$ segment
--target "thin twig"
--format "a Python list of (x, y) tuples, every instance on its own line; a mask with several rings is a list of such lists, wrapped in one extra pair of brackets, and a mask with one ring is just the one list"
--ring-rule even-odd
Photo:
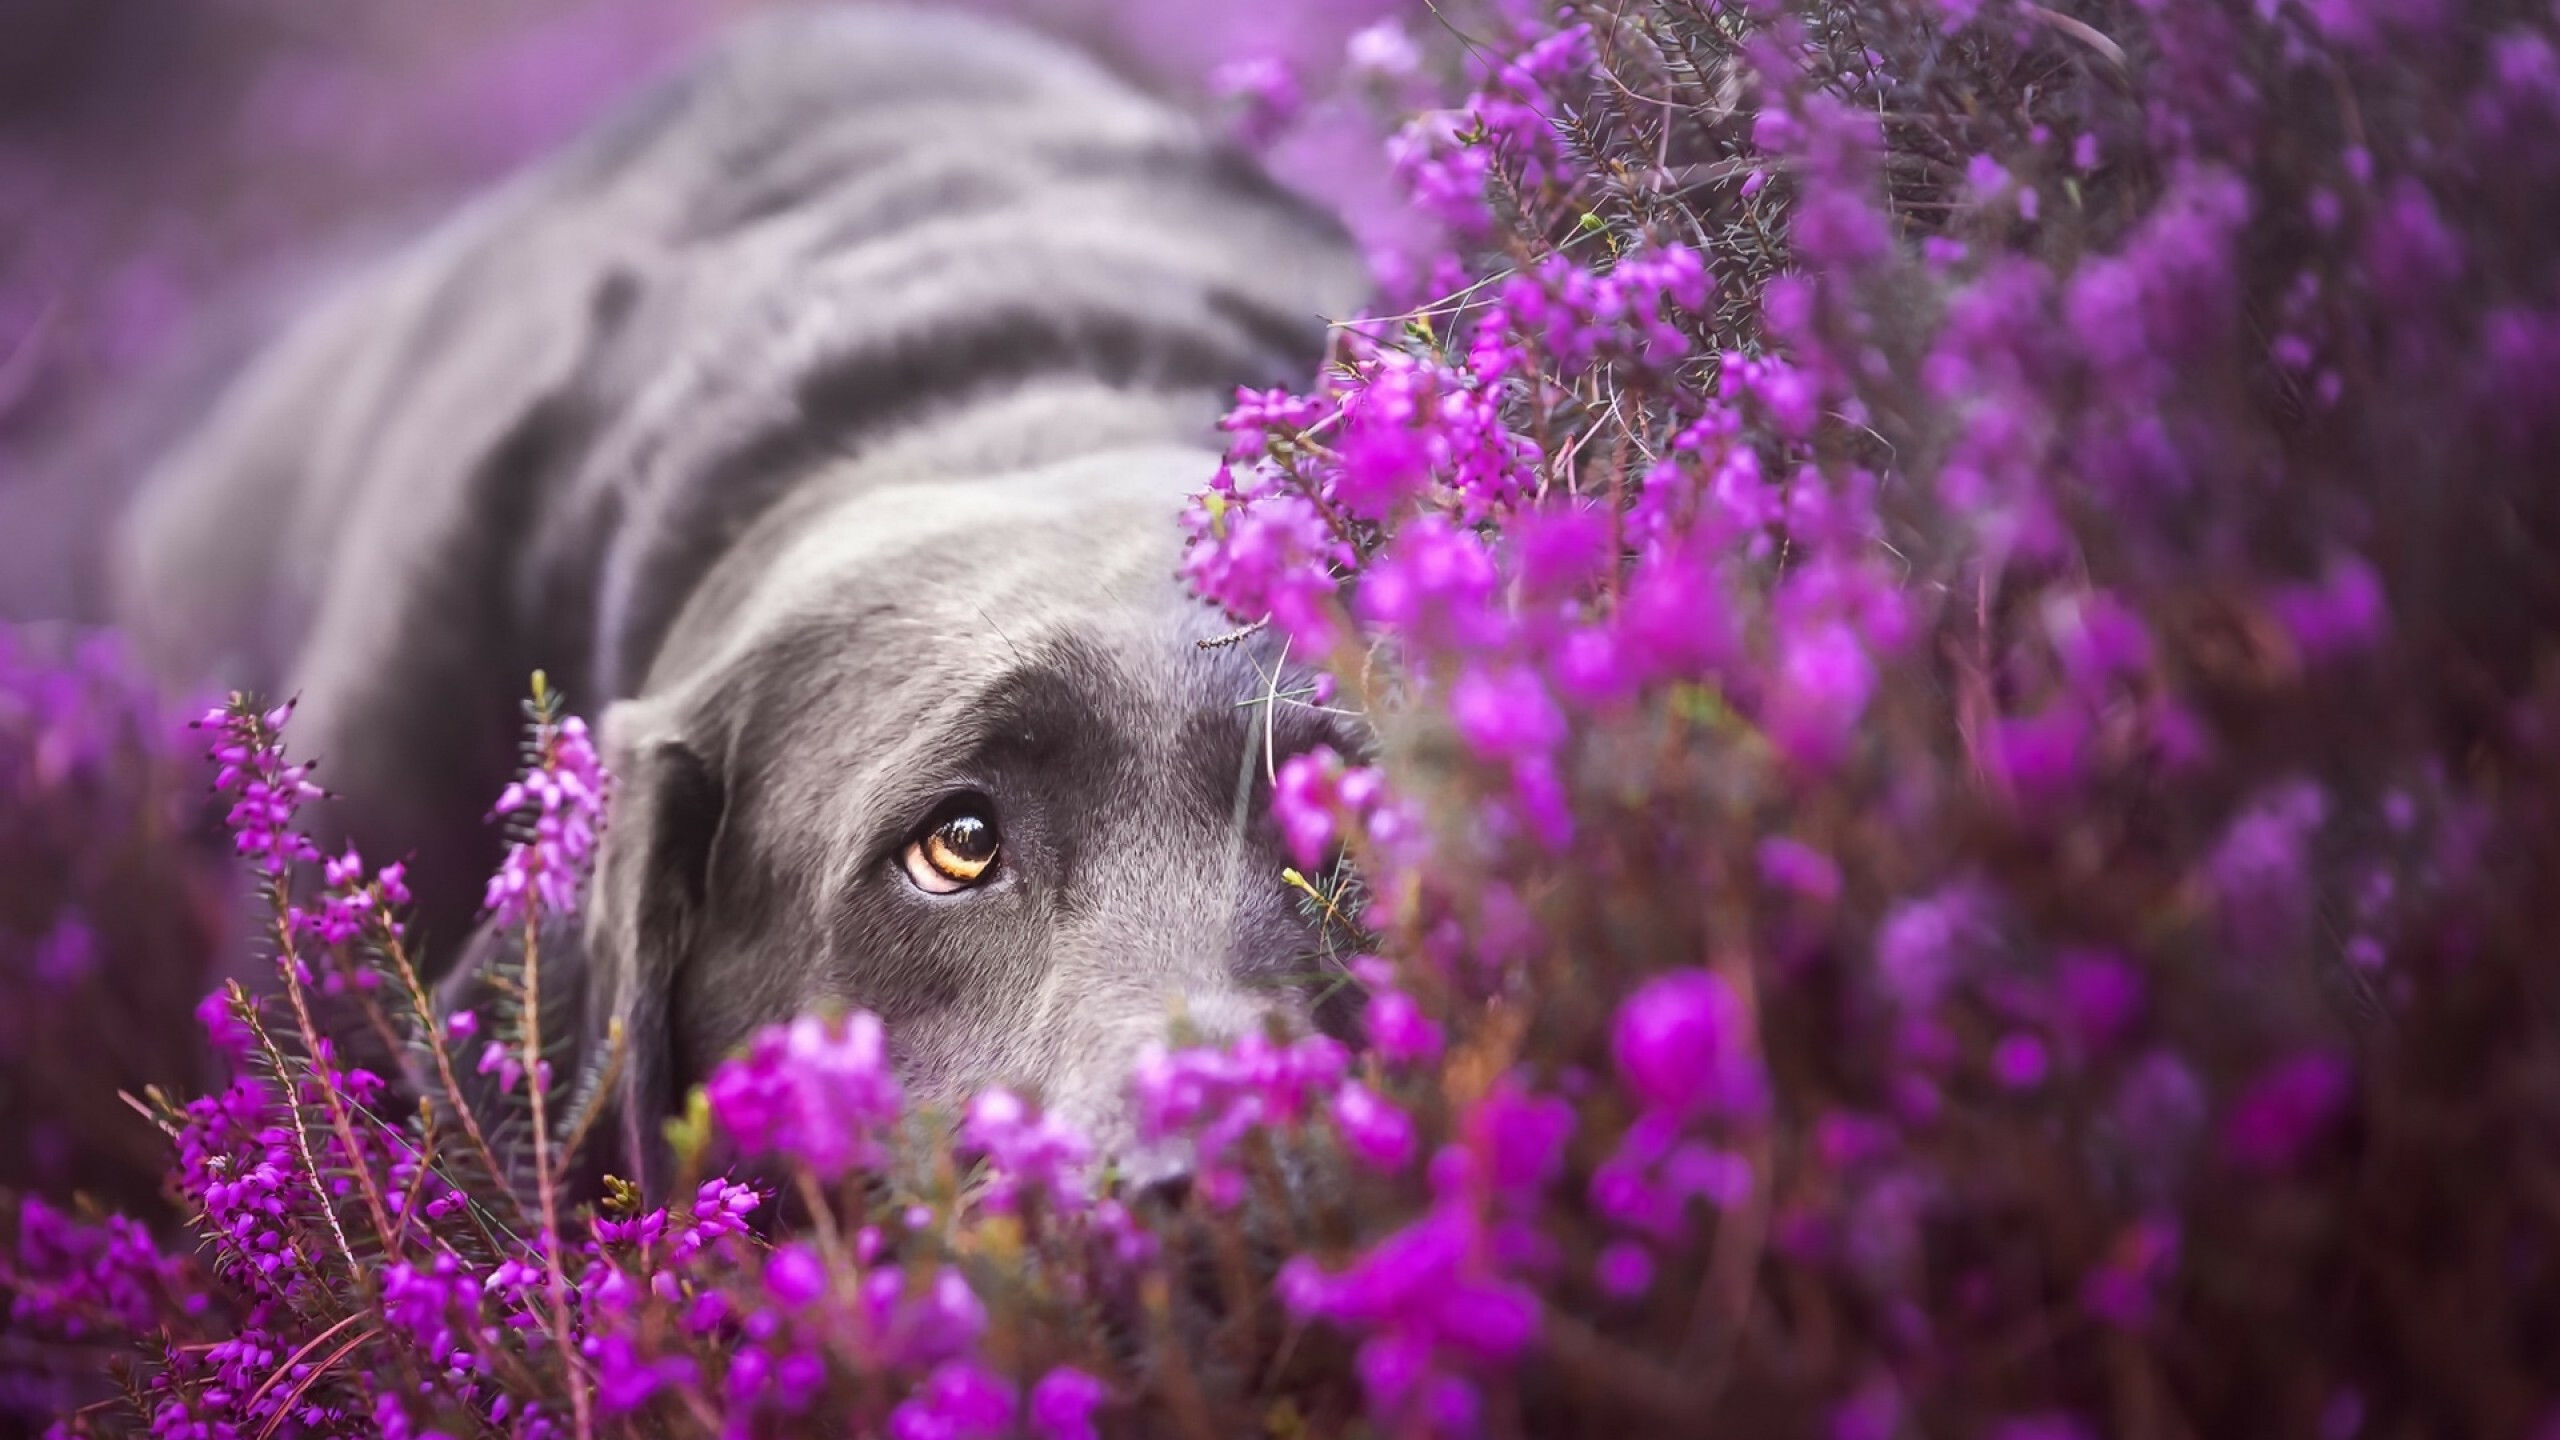
[(452, 1066), (442, 1019), (426, 994), (398, 933), (390, 930), (391, 915), (386, 908), (378, 913), (375, 922), (389, 934), (386, 952), (418, 1012), (445, 1094), (476, 1154), (490, 1176), (506, 1194), (520, 1224), (530, 1224), (532, 1217), (524, 1211), (521, 1199), (508, 1179), (464, 1094)]
[[(364, 1318), (361, 1312), (347, 1315), (308, 1341), (274, 1370), (258, 1387), (241, 1407), (243, 1413), (254, 1413), (260, 1400), (301, 1361), (340, 1332)], [(272, 1419), (268, 1428), (272, 1429)]]
[(1261, 632), (1270, 625), (1270, 617), (1266, 615), (1260, 619), (1221, 635), (1195, 641), (1196, 648), (1206, 650), (1222, 649), (1233, 646)]
[(293, 1078), (286, 1059), (250, 1005), (244, 988), (235, 980), (228, 983), (228, 993), (233, 1005), (247, 1017), (247, 1024), (260, 1043), (279, 1082), (284, 1088), (283, 1107), (289, 1120), (306, 1179), (353, 1279), (365, 1273), (353, 1254), (352, 1247), (336, 1215), (333, 1201), (321, 1183), (319, 1169), (299, 1107), (293, 1096)]
[(370, 1166), (366, 1164), (336, 1085), (320, 1055), (322, 1033), (311, 1014), (300, 976), (303, 965), (291, 938), (290, 906), (281, 878), (273, 889), (274, 923), (280, 946), (278, 960), (296, 1021), (310, 1054), (321, 1097), (385, 1251), (393, 1253), (392, 1226)]
[(569, 1390), (578, 1440), (591, 1440), (592, 1426), (586, 1386), (569, 1333), (566, 1279), (561, 1257), (562, 1244), (548, 1130), (547, 1100), (540, 1040), (541, 1026), (539, 904), (528, 906), (523, 925), (524, 972), (521, 1039), (525, 1083), (528, 1089), (534, 1165), (541, 1220), (541, 1239), (548, 1281), (551, 1336), (563, 1363), (570, 1372)]
[(291, 1413), (301, 1398), (339, 1362), (359, 1347), (380, 1334), (379, 1329), (368, 1329), (350, 1339), (309, 1371), (284, 1398), (259, 1432), (257, 1440), (268, 1440)]

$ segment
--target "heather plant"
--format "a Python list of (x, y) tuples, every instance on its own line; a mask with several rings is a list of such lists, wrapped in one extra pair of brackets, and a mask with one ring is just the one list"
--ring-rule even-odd
[[(302, 839), (287, 710), (239, 699), (205, 718), (237, 850), (260, 875), (275, 984), (228, 990), (209, 1016), (235, 1078), (208, 1099), (144, 1103), (173, 1142), (183, 1234), (29, 1199), (17, 1209), (9, 1349), (76, 1433), (1219, 1435), (2096, 1434), (2533, 1435), (2560, 1425), (2560, 1037), (2544, 944), (2556, 921), (2560, 430), (2560, 17), (2526, 4), (1664, 0), (1611, 7), (1447, 6), (1359, 33), (1329, 107), (1370, 107), (1416, 214), (1379, 240), (1380, 306), (1344, 323), (1316, 388), (1238, 396), (1226, 462), (1185, 517), (1194, 587), (1299, 661), (1258, 700), (1365, 716), (1373, 750), (1262, 756), (1296, 891), (1332, 945), (1320, 981), (1361, 994), (1359, 1031), (1150, 1050), (1131, 1079), (1144, 1138), (1187, 1154), (1188, 1188), (1139, 1187), (1030, 1095), (989, 1090), (953, 1116), (908, 1105), (870, 1015), (803, 1016), (721, 1063), (669, 1132), (681, 1175), (664, 1197), (576, 1178), (616, 1056), (564, 1049), (540, 988), (611, 794), (579, 727), (536, 680), (524, 777), (496, 806), (519, 841), (488, 892), (501, 1004), (446, 1014), (405, 949), (401, 873)], [(1284, 134), (1314, 83), (1272, 60), (1217, 77), (1245, 141)]]
[(0, 968), (9, 996), (0, 1006), (0, 1189), (85, 1190), (122, 1204), (148, 1204), (166, 1156), (116, 1099), (117, 1090), (175, 1077), (170, 1062), (187, 1057), (197, 1030), (193, 1010), (207, 983), (204, 960), (228, 925), (227, 867), (196, 825), (200, 779), (192, 749), (183, 745), (184, 717), (152, 696), (116, 635), (64, 627), (0, 629)]

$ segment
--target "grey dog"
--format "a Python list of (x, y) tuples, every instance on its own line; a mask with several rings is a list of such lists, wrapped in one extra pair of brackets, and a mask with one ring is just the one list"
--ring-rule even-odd
[(911, 1095), (948, 1104), (991, 1082), (1030, 1086), (1109, 1147), (1127, 1142), (1126, 1068), (1176, 1011), (1211, 1037), (1308, 1012), (1286, 979), (1313, 951), (1257, 784), (1275, 748), (1358, 743), (1313, 709), (1261, 710), (1283, 659), (1265, 637), (1204, 647), (1232, 626), (1180, 587), (1178, 507), (1218, 466), (1214, 419), (1237, 385), (1304, 384), (1363, 282), (1343, 233), (1183, 116), (1050, 43), (981, 23), (915, 13), (833, 11), (762, 22), (735, 35), (605, 125), (339, 289), (272, 345), (152, 476), (119, 535), (113, 569), (124, 618), (165, 673), (300, 693), (296, 751), (319, 756), (338, 824), (378, 860), (412, 852), (430, 944), (464, 934), (496, 843), (484, 813), (515, 765), (516, 703), (538, 665), (592, 714), (618, 788), (582, 938), (586, 1026), (622, 1025), (633, 1137), (758, 1027), (815, 1008), (863, 1006), (881, 1015)]

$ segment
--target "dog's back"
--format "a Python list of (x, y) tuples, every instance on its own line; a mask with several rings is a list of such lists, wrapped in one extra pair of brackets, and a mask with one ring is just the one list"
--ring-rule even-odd
[(123, 528), (115, 568), (124, 617), (165, 675), (302, 693), (301, 744), (351, 806), (340, 820), (369, 845), (430, 852), (422, 910), (449, 940), (494, 849), (479, 814), (513, 765), (514, 701), (530, 668), (547, 666), (583, 708), (633, 692), (687, 595), (755, 517), (822, 465), (834, 479), (982, 473), (1116, 445), (1200, 437), (1234, 385), (1304, 381), (1321, 349), (1322, 320), (1356, 301), (1359, 269), (1340, 233), (1180, 117), (1057, 46), (988, 25), (918, 13), (860, 10), (793, 16), (747, 28), (574, 147), (491, 194), (410, 249), (358, 276), (276, 345), (160, 468)]

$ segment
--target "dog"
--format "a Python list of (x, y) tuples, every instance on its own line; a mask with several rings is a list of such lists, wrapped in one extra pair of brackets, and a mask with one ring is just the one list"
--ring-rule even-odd
[(155, 469), (120, 530), (111, 567), (123, 621), (164, 676), (300, 695), (294, 737), (334, 796), (321, 818), (376, 859), (415, 855), (418, 930), (432, 947), (471, 932), (479, 883), (499, 853), (486, 809), (513, 772), (527, 674), (542, 666), (596, 726), (616, 792), (575, 954), (589, 1042), (617, 1023), (627, 1050), (619, 1099), (631, 1145), (757, 1028), (807, 1011), (861, 1006), (880, 1015), (911, 1097), (952, 1106), (989, 1083), (1028, 1086), (1112, 1153), (1131, 1149), (1126, 1072), (1176, 1012), (1208, 1039), (1313, 1021), (1301, 986), (1317, 937), (1280, 880), (1282, 844), (1266, 813), (1268, 767), (1298, 747), (1363, 743), (1319, 708), (1276, 704), (1286, 657), (1182, 589), (1178, 508), (1219, 466), (1214, 421), (1239, 386), (1305, 385), (1323, 356), (1326, 322), (1360, 303), (1364, 270), (1341, 228), (1183, 115), (1049, 40), (949, 14), (831, 9), (764, 20), (730, 36), (591, 133), (344, 284), (286, 332)]

